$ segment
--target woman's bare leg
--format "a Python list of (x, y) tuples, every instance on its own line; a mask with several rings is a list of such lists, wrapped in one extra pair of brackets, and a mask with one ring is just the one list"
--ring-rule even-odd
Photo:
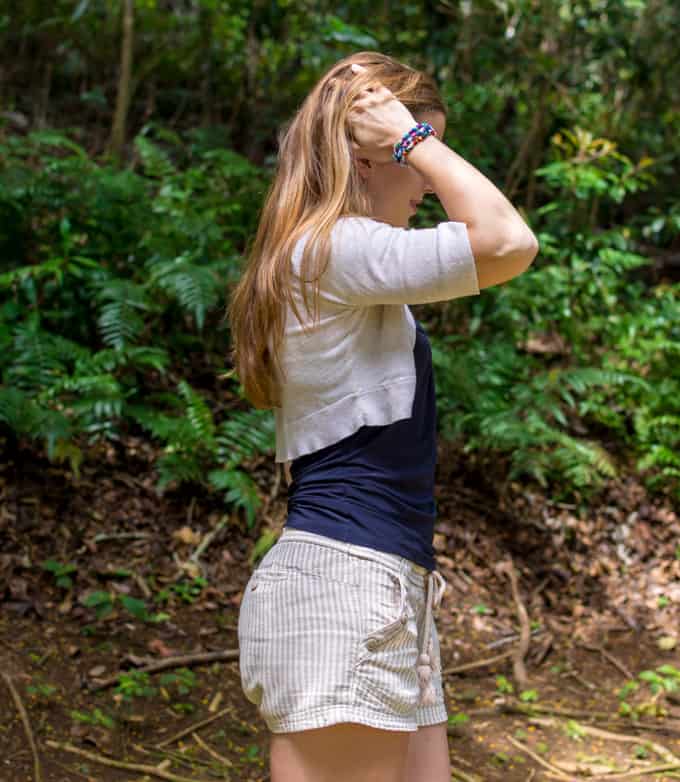
[[(270, 755), (271, 782), (404, 782), (410, 738), (415, 736), (417, 732), (383, 730), (356, 723), (341, 723), (322, 728), (286, 733), (271, 733)], [(438, 782), (438, 778), (429, 778), (427, 782)]]
[(451, 770), (448, 741), (447, 722), (420, 727), (415, 733), (411, 733), (404, 782), (451, 782)]

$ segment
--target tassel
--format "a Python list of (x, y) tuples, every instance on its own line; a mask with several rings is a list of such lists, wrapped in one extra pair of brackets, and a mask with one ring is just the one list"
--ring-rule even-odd
[(421, 690), (420, 705), (433, 705), (436, 699), (433, 685), (431, 681), (432, 671), (432, 667), (429, 654), (423, 652), (419, 655), (417, 668), (417, 672), (419, 683)]

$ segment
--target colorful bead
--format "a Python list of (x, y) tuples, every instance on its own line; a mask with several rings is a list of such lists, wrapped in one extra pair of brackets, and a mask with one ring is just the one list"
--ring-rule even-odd
[(431, 135), (438, 137), (437, 132), (432, 125), (426, 122), (419, 122), (417, 125), (404, 135), (401, 140), (394, 145), (393, 158), (396, 162), (403, 166), (407, 165), (406, 159), (408, 154), (415, 146), (426, 138)]

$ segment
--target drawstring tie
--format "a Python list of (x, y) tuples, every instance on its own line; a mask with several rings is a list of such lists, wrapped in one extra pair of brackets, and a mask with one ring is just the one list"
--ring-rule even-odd
[[(432, 661), (432, 615), (437, 612), (446, 588), (446, 582), (438, 571), (434, 570), (428, 573), (425, 621), (423, 636), (420, 647), (417, 665), (417, 672), (420, 689), (419, 705), (433, 705), (435, 701), (435, 692), (431, 679), (433, 670)], [(438, 584), (433, 594), (433, 582), (436, 578)]]

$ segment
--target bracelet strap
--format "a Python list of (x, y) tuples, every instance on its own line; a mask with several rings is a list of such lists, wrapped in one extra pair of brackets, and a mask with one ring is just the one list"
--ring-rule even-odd
[(402, 139), (394, 144), (393, 153), (393, 159), (402, 166), (407, 166), (407, 158), (408, 154), (415, 146), (426, 138), (431, 135), (437, 137), (438, 133), (430, 123), (424, 122), (418, 122), (415, 126), (402, 137)]

